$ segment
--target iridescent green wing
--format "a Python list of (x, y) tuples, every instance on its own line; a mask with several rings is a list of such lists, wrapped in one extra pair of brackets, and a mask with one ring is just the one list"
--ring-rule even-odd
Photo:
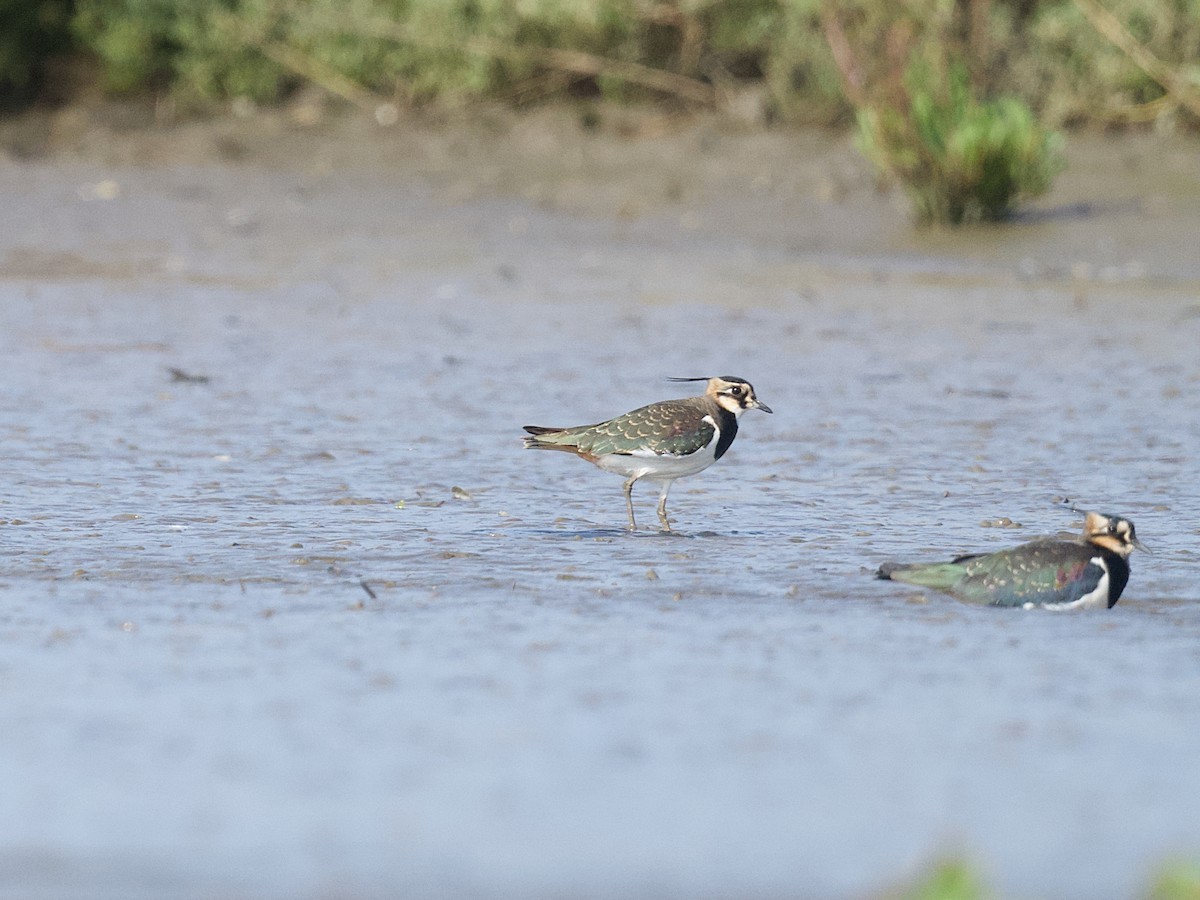
[(1003, 606), (1020, 606), (1025, 604), (1070, 603), (1095, 590), (1104, 574), (1103, 570), (1089, 561), (1097, 552), (1083, 544), (1060, 541), (1045, 541), (1027, 544), (1008, 550), (955, 560), (965, 568), (964, 576), (955, 587), (954, 593), (966, 600)]
[(576, 442), (580, 449), (594, 455), (648, 453), (677, 456), (688, 455), (709, 445), (718, 432), (710, 420), (706, 422), (704, 409), (692, 402), (682, 400), (661, 402), (646, 406), (606, 422), (591, 426), (577, 435)]

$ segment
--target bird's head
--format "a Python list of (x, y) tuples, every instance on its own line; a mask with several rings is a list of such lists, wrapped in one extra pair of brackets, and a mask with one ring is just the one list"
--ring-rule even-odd
[(1093, 512), (1087, 512), (1085, 518), (1083, 537), (1086, 541), (1109, 550), (1124, 558), (1129, 556), (1133, 549), (1148, 550), (1138, 539), (1133, 523), (1125, 518)]
[(707, 381), (706, 395), (724, 409), (739, 417), (747, 409), (758, 409), (766, 413), (773, 413), (772, 409), (757, 399), (753, 386), (746, 380), (732, 376), (705, 378), (673, 378), (668, 380), (679, 382)]

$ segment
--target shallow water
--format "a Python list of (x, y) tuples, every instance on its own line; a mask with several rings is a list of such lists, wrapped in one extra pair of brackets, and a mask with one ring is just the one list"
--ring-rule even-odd
[[(315, 179), (228, 169), (101, 171), (8, 165), (4, 193), (25, 227), (4, 237), (0, 286), (0, 452), (10, 488), (0, 500), (0, 768), (8, 774), (0, 836), (0, 894), (15, 896), (859, 896), (907, 877), (941, 854), (963, 853), (1008, 897), (1131, 896), (1172, 856), (1200, 854), (1200, 606), (1195, 602), (1200, 510), (1200, 261), (1177, 255), (1166, 277), (1121, 262), (1108, 244), (1063, 256), (1082, 241), (1071, 217), (973, 238), (914, 236), (863, 200), (860, 227), (886, 230), (883, 255), (797, 250), (782, 219), (774, 243), (757, 227), (723, 233), (715, 207), (696, 223), (565, 214), (508, 199), (451, 201), (432, 187), (346, 175)], [(883, 560), (937, 558), (1078, 527), (1079, 517), (1053, 502), (1062, 497), (1132, 518), (1154, 555), (1136, 555), (1126, 596), (1108, 613), (1054, 614), (977, 609), (870, 578)], [(675, 536), (652, 532), (655, 491), (634, 492), (643, 532), (626, 534), (620, 480), (564, 455), (522, 452), (520, 425), (591, 422), (680, 392), (663, 377), (746, 376), (776, 415), (747, 414), (729, 456), (671, 491)], [(172, 366), (208, 382), (173, 380)]]

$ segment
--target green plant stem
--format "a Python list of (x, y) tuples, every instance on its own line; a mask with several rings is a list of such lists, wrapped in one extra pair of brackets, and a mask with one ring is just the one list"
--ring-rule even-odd
[(836, 6), (828, 0), (821, 6), (821, 23), (825, 40), (840, 76), (846, 97), (854, 107), (860, 109), (867, 105), (864, 77), (844, 29), (839, 18)]
[(704, 106), (713, 107), (717, 100), (717, 91), (713, 86), (689, 77), (636, 63), (614, 60), (581, 51), (546, 47), (523, 47), (489, 38), (473, 36), (460, 43), (429, 38), (404, 25), (389, 21), (376, 20), (357, 27), (351, 33), (436, 49), (456, 49), (493, 58), (532, 59), (546, 67), (582, 76), (614, 78)]
[(344, 99), (360, 109), (370, 112), (378, 107), (382, 99), (360, 84), (317, 59), (287, 44), (276, 42), (260, 42), (253, 45), (265, 56), (278, 65)]
[(1095, 0), (1073, 0), (1076, 6), (1098, 32), (1123, 52), (1149, 77), (1158, 83), (1176, 102), (1190, 110), (1195, 116), (1200, 117), (1200, 92), (1190, 86), (1186, 81), (1141, 44), (1135, 38), (1113, 13), (1103, 7)]

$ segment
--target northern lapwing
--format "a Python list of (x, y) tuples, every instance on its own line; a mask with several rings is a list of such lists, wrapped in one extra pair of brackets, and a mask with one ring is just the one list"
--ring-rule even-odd
[(758, 400), (751, 384), (740, 378), (729, 376), (705, 378), (671, 378), (676, 382), (707, 381), (704, 396), (653, 403), (601, 423), (565, 428), (524, 426), (530, 436), (524, 439), (525, 448), (568, 451), (602, 468), (625, 477), (624, 489), (630, 530), (636, 530), (632, 499), (633, 485), (642, 478), (661, 485), (657, 512), (663, 531), (672, 531), (666, 512), (666, 500), (672, 483), (678, 478), (702, 472), (726, 453), (738, 432), (738, 417), (749, 408), (771, 413), (772, 409)]
[(884, 564), (876, 577), (942, 591), (970, 604), (1049, 609), (1112, 608), (1122, 594), (1131, 573), (1128, 558), (1134, 548), (1146, 549), (1137, 538), (1133, 523), (1123, 517), (1087, 512), (1082, 535), (1077, 539), (1041, 539), (996, 552), (960, 556), (949, 562), (933, 564)]

